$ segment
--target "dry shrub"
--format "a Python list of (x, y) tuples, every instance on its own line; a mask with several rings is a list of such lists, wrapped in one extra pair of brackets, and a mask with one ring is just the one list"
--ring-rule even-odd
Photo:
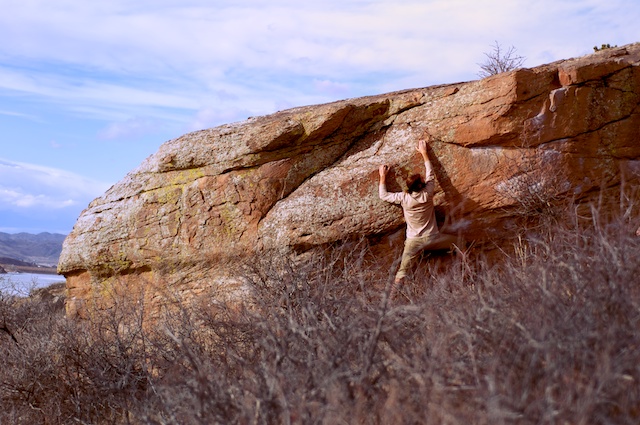
[(158, 323), (146, 327), (142, 299), (118, 298), (114, 308), (96, 315), (89, 322), (75, 322), (41, 311), (39, 305), (3, 303), (18, 343), (2, 336), (0, 348), (7, 365), (0, 371), (1, 423), (287, 424), (385, 424), (389, 423), (502, 424), (570, 423), (574, 424), (637, 423), (640, 419), (640, 295), (637, 283), (640, 270), (640, 238), (633, 236), (634, 225), (624, 218), (586, 226), (572, 225), (526, 236), (498, 262), (487, 260), (479, 248), (459, 253), (443, 267), (434, 267), (434, 258), (419, 268), (395, 300), (387, 299), (393, 271), (378, 269), (366, 245), (341, 247), (325, 255), (312, 255), (301, 262), (275, 256), (258, 258), (242, 272), (254, 290), (255, 302), (242, 309), (202, 299), (200, 304), (168, 311)]

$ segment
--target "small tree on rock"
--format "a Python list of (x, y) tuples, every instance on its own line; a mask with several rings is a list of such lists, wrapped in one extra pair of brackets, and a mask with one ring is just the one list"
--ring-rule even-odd
[(487, 58), (485, 62), (479, 65), (482, 70), (477, 74), (482, 78), (513, 70), (521, 67), (526, 58), (522, 56), (517, 55), (515, 47), (513, 46), (504, 51), (501, 45), (496, 41), (492, 51), (488, 53), (484, 53)]

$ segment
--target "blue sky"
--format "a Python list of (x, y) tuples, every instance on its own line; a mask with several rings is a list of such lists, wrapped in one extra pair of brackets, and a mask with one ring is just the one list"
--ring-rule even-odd
[(514, 46), (529, 67), (591, 53), (594, 45), (606, 43), (621, 45), (640, 41), (640, 2), (633, 0), (318, 0), (308, 2), (297, 0), (0, 0), (0, 173), (0, 232), (69, 232), (82, 209), (158, 149), (162, 143), (188, 132), (274, 112), (282, 109), (398, 90), (478, 79), (479, 65), (497, 40), (504, 47)]

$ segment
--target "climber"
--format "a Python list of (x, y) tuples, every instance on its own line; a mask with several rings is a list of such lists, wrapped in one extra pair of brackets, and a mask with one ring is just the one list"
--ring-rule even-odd
[[(386, 177), (389, 170), (389, 165), (379, 165), (379, 198), (385, 201), (401, 205), (406, 223), (406, 237), (400, 265), (395, 277), (393, 293), (403, 281), (411, 265), (424, 249), (428, 249), (437, 241), (442, 243), (436, 220), (433, 201), (435, 183), (433, 177), (432, 166), (427, 154), (426, 141), (420, 139), (416, 149), (420, 154), (424, 162), (426, 175), (424, 181), (419, 174), (411, 175), (407, 181), (408, 192), (387, 192), (386, 185)], [(445, 236), (450, 239), (450, 236)]]

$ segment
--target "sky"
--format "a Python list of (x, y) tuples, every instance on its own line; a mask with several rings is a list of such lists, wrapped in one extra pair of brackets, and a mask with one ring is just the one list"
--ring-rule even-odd
[(588, 54), (603, 43), (619, 46), (640, 41), (640, 2), (633, 0), (120, 0), (0, 0), (0, 159), (0, 233), (69, 233), (82, 210), (159, 148), (162, 143), (186, 133), (294, 107), (413, 88), (479, 79), (480, 67), (497, 42), (504, 48), (513, 46), (529, 67)]

